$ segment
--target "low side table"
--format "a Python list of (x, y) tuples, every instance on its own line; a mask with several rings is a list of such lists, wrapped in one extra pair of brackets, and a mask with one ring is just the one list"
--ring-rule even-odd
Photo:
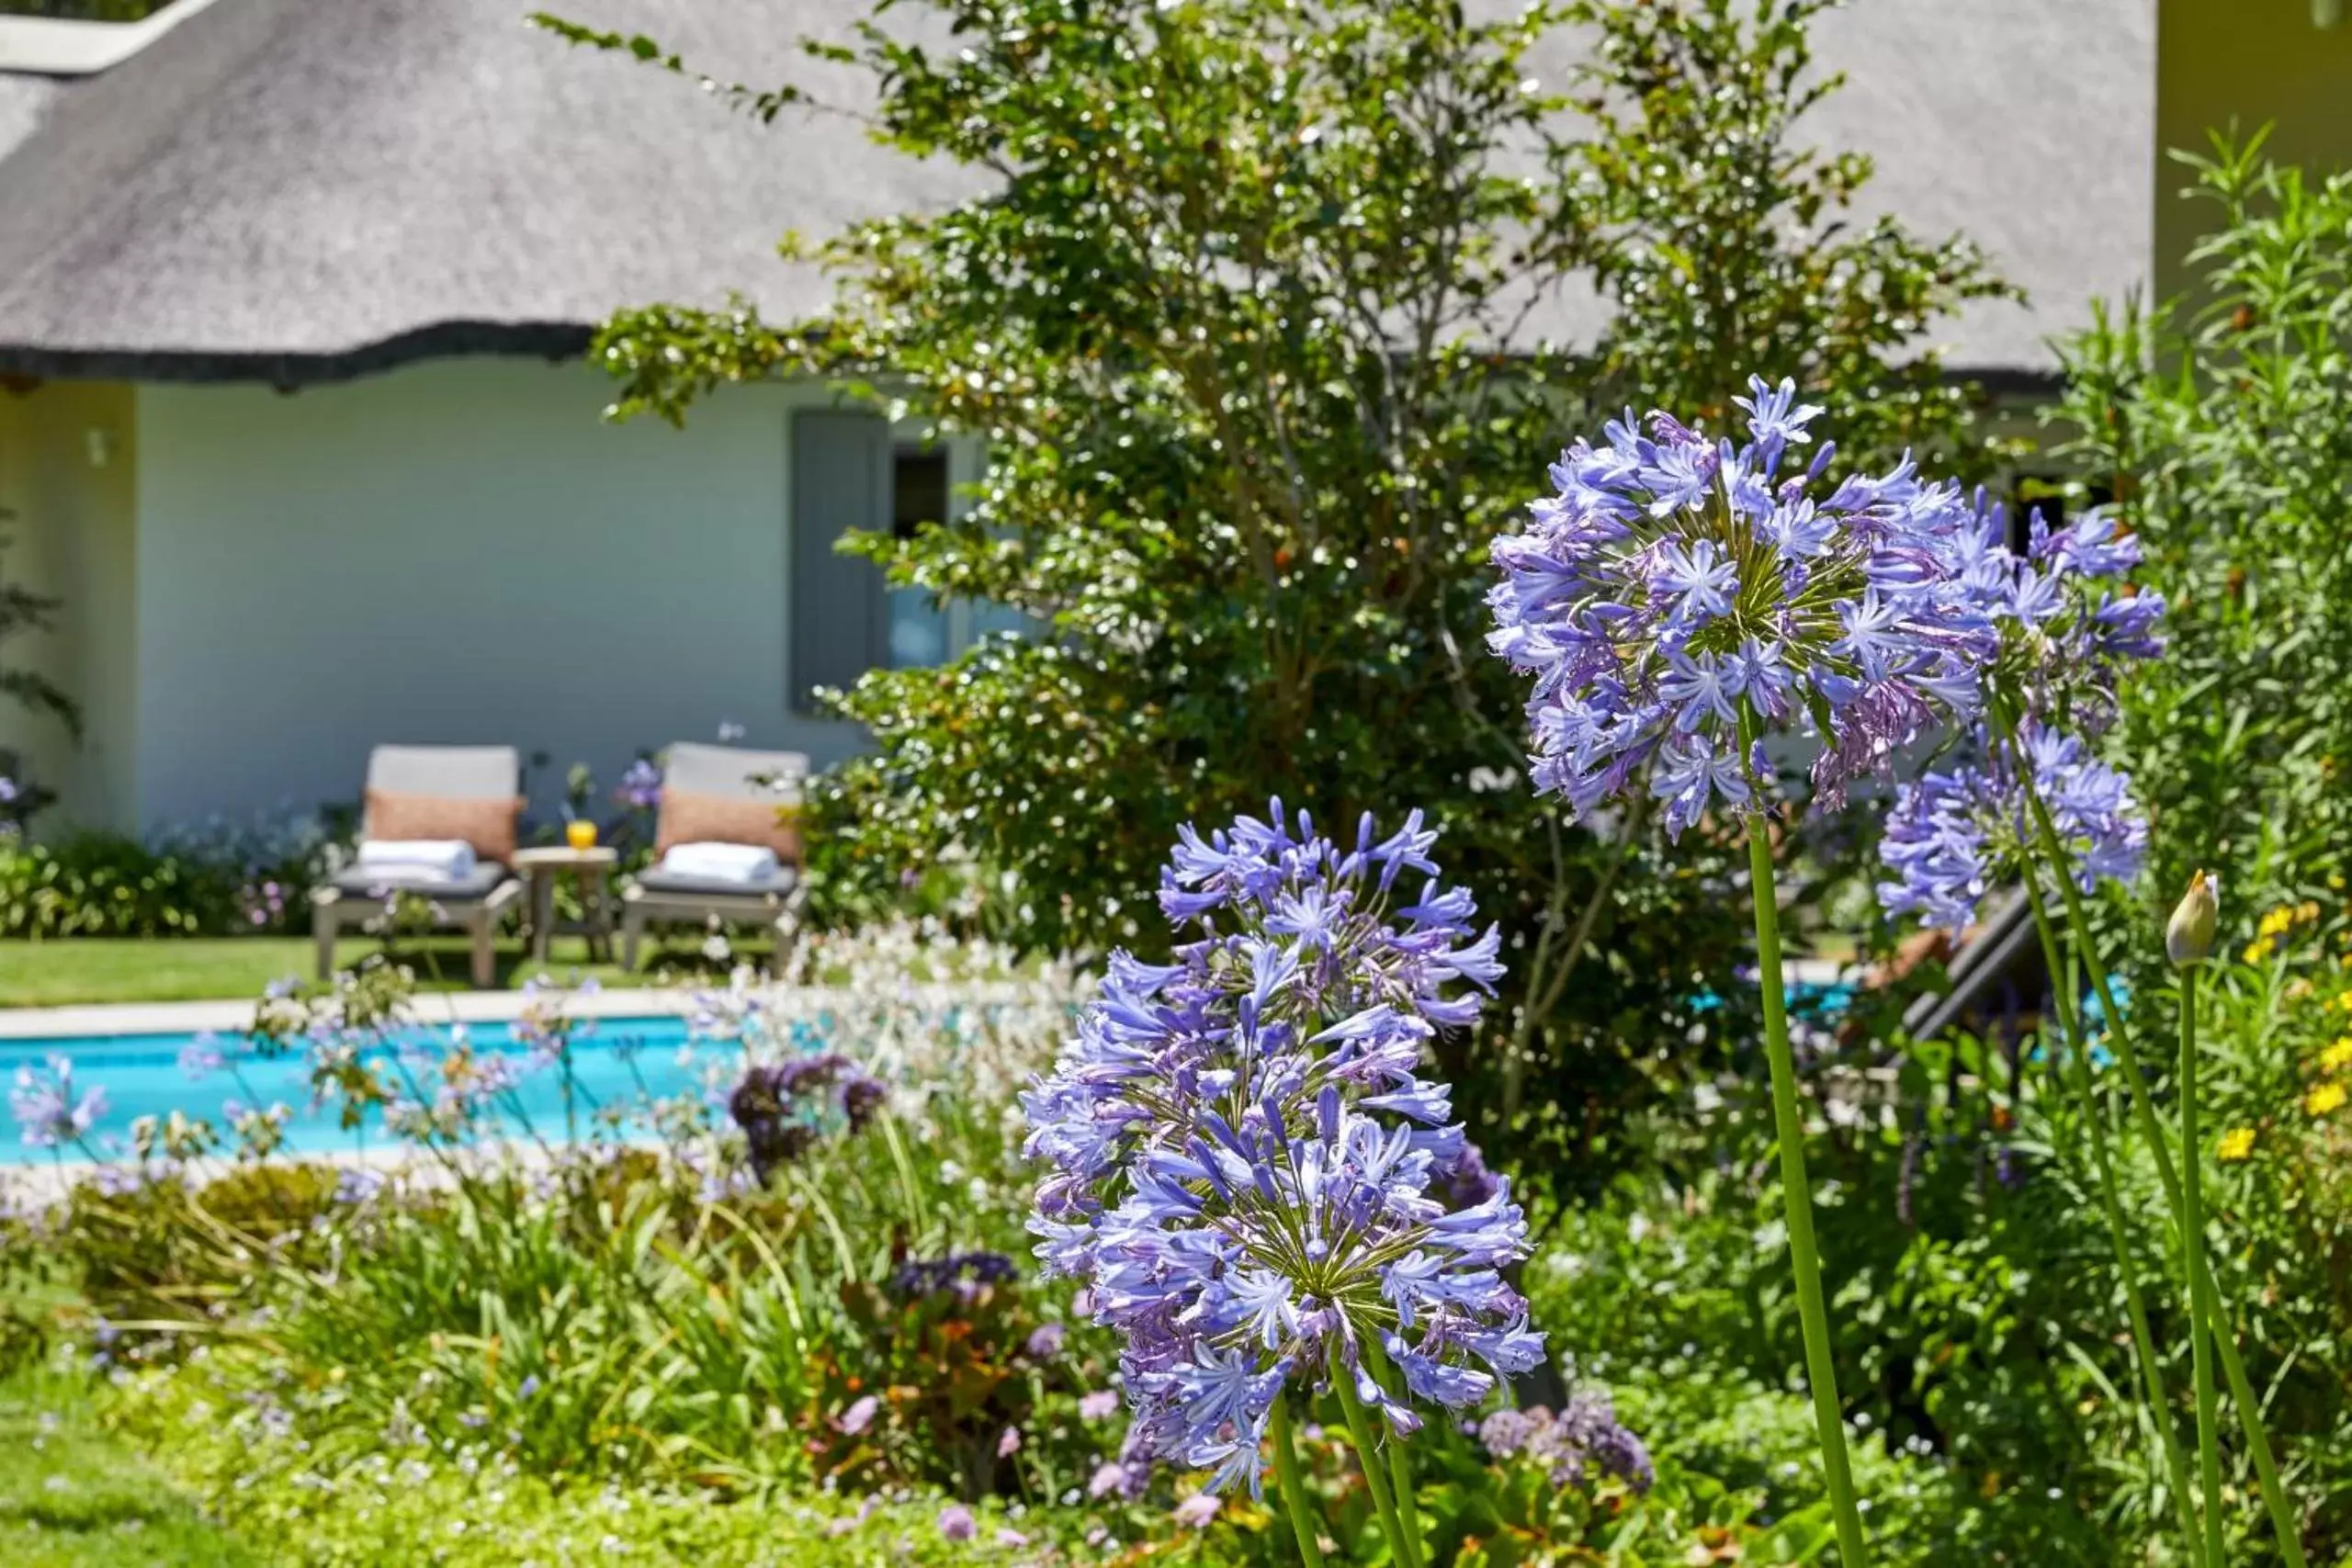
[(531, 931), (531, 951), (535, 963), (548, 962), (550, 939), (556, 932), (552, 903), (558, 874), (568, 872), (574, 876), (586, 918), (577, 925), (565, 928), (587, 935), (591, 958), (597, 962), (610, 962), (612, 925), (607, 884), (618, 859), (616, 850), (605, 845), (581, 850), (560, 845), (517, 850), (512, 865), (525, 882)]

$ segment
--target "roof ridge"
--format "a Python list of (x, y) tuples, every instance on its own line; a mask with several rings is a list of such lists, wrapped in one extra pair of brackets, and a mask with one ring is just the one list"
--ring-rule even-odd
[(217, 0), (174, 0), (138, 21), (119, 22), (21, 16), (0, 16), (0, 72), (68, 77), (97, 74), (127, 60), (191, 17), (209, 7)]

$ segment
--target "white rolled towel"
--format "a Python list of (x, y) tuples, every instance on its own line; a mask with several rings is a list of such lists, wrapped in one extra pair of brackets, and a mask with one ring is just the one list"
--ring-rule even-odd
[(712, 841), (700, 841), (674, 844), (663, 856), (660, 869), (672, 875), (753, 886), (773, 878), (780, 866), (778, 857), (772, 848)]
[(476, 854), (470, 843), (463, 840), (363, 840), (358, 847), (357, 864), (363, 872), (404, 881), (457, 882), (472, 874), (476, 864)]

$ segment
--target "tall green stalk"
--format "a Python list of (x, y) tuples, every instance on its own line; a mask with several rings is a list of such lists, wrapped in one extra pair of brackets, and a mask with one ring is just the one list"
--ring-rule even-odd
[(1288, 1393), (1286, 1389), (1276, 1395), (1271, 1416), (1278, 1488), (1282, 1493), (1305, 1568), (1324, 1568), (1317, 1527), (1312, 1517), (1291, 1432)]
[[(2185, 1223), (2182, 1185), (2172, 1159), (2165, 1127), (2154, 1106), (2129, 1025), (2112, 993), (2111, 983), (2094, 942), (2081, 897), (2063, 868), (2069, 863), (2047, 808), (2026, 770), (2018, 773), (2044, 858), (2060, 872), (2052, 877), (2065, 909), (2069, 932), (2093, 982), (2143, 1138), (2149, 1144), (2177, 1234)], [(2211, 1338), (2257, 1477), (2281, 1554), (2289, 1568), (2306, 1568), (2299, 1529), (2261, 1420), (2260, 1409), (2232, 1331), (2215, 1333)], [(2188, 1255), (2215, 1309), (2219, 1327), (2222, 1310), (2200, 1247)]]
[[(1411, 1556), (1411, 1568), (1426, 1568), (1428, 1554), (1421, 1532), (1418, 1506), (1418, 1491), (1405, 1440), (1389, 1436), (1380, 1443), (1387, 1458), (1393, 1498)], [(1385, 1356), (1372, 1336), (1366, 1335), (1362, 1347), (1374, 1375), (1386, 1387), (1390, 1384), (1390, 1366)]]
[(1351, 1370), (1344, 1364), (1336, 1340), (1331, 1348), (1330, 1374), (1358, 1459), (1394, 1561), (1406, 1568), (1412, 1568), (1416, 1562), (1378, 1454), (1369, 1421), (1355, 1389)]
[[(1809, 1383), (1844, 1568), (1861, 1568), (1869, 1560), (1850, 1470), (1820, 1275), (1804, 1146), (1804, 1134), (1788, 1033), (1773, 861), (1766, 832), (1767, 816), (1760, 809), (1748, 812), (1747, 825), (1761, 996), (1792, 1267), (1794, 1275)], [(1742, 755), (1747, 755), (1758, 741), (1758, 722), (1751, 706), (1742, 699), (1739, 728)]]
[(2214, 1562), (2222, 1561), (2221, 1471), (2217, 1426), (2217, 1399), (2211, 1348), (2215, 1337), (2210, 1276), (2204, 1257), (2203, 1151), (2198, 1127), (2199, 1092), (2195, 1022), (2196, 965), (2191, 963), (2179, 972), (2180, 1026), (2178, 1092), (2182, 1144), (2184, 1273), (2189, 1279), (2192, 1327), (2192, 1363), (2208, 1557)]
[(2096, 1103), (2090, 1074), (2087, 1045), (2074, 1002), (2074, 990), (2033, 867), (2027, 865), (2024, 888), (2052, 982), (2052, 995), (2072, 1069), (2064, 1075), (2090, 1144), (2106, 1224), (2124, 1292), (2147, 1412), (2168, 1473), (2187, 1556), (2193, 1568), (2204, 1568), (2209, 1562), (2199, 1529), (2196, 1499), (2173, 1421), (2154, 1337), (2139, 1280), (2108, 1143), (2105, 1111)]

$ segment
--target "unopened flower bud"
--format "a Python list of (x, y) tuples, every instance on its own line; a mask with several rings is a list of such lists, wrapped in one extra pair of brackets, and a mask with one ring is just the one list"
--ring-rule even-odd
[(2166, 951), (2171, 961), (2179, 966), (2202, 961), (2210, 955), (2214, 940), (2218, 908), (2218, 877), (2210, 877), (2201, 870), (2194, 874), (2191, 884), (2171, 917), (2165, 933)]

